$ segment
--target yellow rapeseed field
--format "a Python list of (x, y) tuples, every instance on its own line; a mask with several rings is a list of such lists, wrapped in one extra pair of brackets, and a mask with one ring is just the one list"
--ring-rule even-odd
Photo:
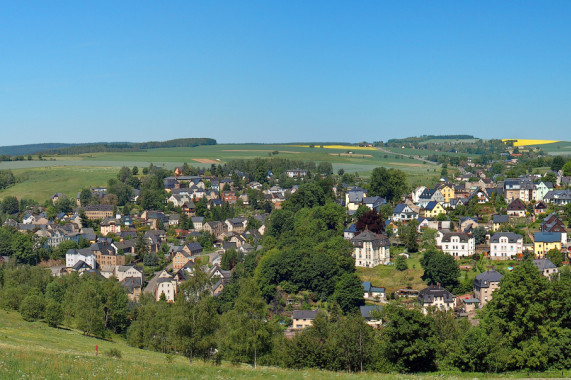
[[(324, 145), (323, 148), (328, 149), (333, 149), (354, 150), (376, 150), (376, 148), (372, 147), (365, 147), (346, 145)], [(296, 146), (300, 147), (304, 147), (306, 148), (310, 146), (308, 145), (296, 145)], [(320, 148), (320, 146), (316, 144), (315, 148)]]
[(553, 143), (559, 142), (559, 140), (544, 140), (524, 139), (502, 139), (503, 142), (510, 140), (515, 140), (514, 146), (518, 147), (518, 146), (539, 145)]

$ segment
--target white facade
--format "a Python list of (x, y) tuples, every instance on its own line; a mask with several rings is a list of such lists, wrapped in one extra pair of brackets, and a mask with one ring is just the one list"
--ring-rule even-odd
[(66, 253), (66, 267), (73, 267), (76, 263), (80, 261), (84, 261), (87, 264), (92, 268), (95, 269), (96, 267), (96, 257), (94, 254), (90, 254), (84, 255), (78, 252), (74, 253)]
[(496, 233), (490, 240), (490, 258), (496, 260), (504, 260), (516, 258), (519, 253), (521, 255), (523, 251), (523, 236), (515, 234), (500, 233)]
[(454, 234), (456, 233), (448, 233), (450, 234), (445, 234), (442, 240), (442, 251), (446, 254), (448, 254), (454, 257), (463, 257), (472, 256), (475, 252), (475, 238), (462, 233)]

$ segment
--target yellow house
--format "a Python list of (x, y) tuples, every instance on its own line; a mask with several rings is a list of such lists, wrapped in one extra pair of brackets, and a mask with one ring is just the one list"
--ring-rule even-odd
[(292, 329), (298, 330), (306, 328), (313, 325), (313, 321), (318, 314), (319, 310), (294, 310), (292, 317)]
[(450, 203), (450, 200), (455, 198), (455, 191), (453, 186), (451, 185), (446, 184), (439, 187), (439, 189), (441, 193), (444, 197), (444, 203)]
[(447, 213), (443, 206), (439, 203), (434, 201), (432, 201), (427, 204), (425, 208), (421, 210), (421, 215), (422, 213), (424, 217), (429, 218), (437, 217), (440, 214), (445, 214)]
[(534, 251), (536, 258), (544, 258), (545, 253), (553, 249), (561, 250), (561, 233), (557, 232), (536, 232), (534, 235)]

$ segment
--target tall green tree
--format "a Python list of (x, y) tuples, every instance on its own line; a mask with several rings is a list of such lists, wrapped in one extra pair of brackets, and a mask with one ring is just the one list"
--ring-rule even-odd
[(348, 313), (355, 312), (358, 308), (360, 306), (364, 305), (362, 282), (356, 274), (352, 273), (345, 273), (340, 278), (336, 286), (332, 297), (338, 304), (343, 311), (343, 312)]
[(439, 284), (450, 291), (453, 291), (459, 284), (460, 271), (457, 263), (452, 256), (444, 254), (438, 251), (429, 249), (424, 253), (424, 257), (421, 261), (421, 265), (425, 271), (421, 278), (429, 284)]
[(182, 284), (173, 309), (172, 332), (173, 339), (178, 351), (182, 351), (192, 365), (193, 357), (198, 357), (206, 359), (213, 353), (217, 345), (217, 342), (215, 334), (218, 328), (219, 323), (219, 319), (215, 302), (211, 294), (211, 289), (212, 283), (207, 273), (198, 267), (191, 278)]
[(223, 356), (234, 362), (247, 362), (252, 364), (256, 369), (260, 356), (270, 353), (272, 346), (272, 329), (267, 320), (267, 306), (263, 299), (256, 283), (253, 279), (245, 278), (240, 283), (240, 290), (233, 309), (224, 316), (224, 322), (223, 336), (220, 349)]
[(386, 357), (394, 366), (397, 371), (402, 372), (425, 372), (434, 370), (436, 367), (436, 343), (434, 326), (430, 316), (425, 316), (419, 311), (412, 309), (406, 309), (402, 307), (394, 305), (390, 305), (384, 308), (383, 319), (386, 323), (381, 331), (381, 336), (383, 352)]
[(368, 195), (371, 196), (380, 196), (385, 198), (389, 201), (398, 200), (407, 192), (406, 174), (402, 171), (397, 169), (387, 169), (383, 167), (379, 167), (374, 169), (371, 175), (369, 190)]

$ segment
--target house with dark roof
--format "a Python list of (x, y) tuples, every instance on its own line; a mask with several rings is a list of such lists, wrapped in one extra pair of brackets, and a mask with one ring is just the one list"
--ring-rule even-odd
[(372, 197), (363, 197), (362, 202), (362, 204), (368, 207), (369, 209), (379, 211), (381, 206), (387, 203), (386, 199), (379, 196), (374, 196)]
[(542, 259), (547, 252), (553, 249), (557, 250), (561, 250), (561, 240), (562, 240), (560, 232), (534, 232), (534, 252), (537, 259)]
[(443, 234), (440, 245), (443, 252), (452, 256), (456, 258), (466, 257), (474, 255), (475, 251), (475, 239), (472, 234), (468, 234), (461, 232), (448, 232)]
[(523, 254), (523, 236), (512, 232), (498, 232), (491, 236), (490, 241), (490, 259), (495, 260), (502, 260), (515, 259)]
[(369, 281), (363, 281), (362, 284), (364, 292), (364, 299), (371, 300), (379, 301), (382, 302), (386, 301), (385, 290), (385, 288), (372, 286), (371, 282)]
[(546, 213), (547, 209), (547, 205), (542, 201), (538, 201), (534, 206), (534, 214), (537, 215), (544, 213)]
[(492, 218), (492, 229), (494, 232), (498, 231), (509, 224), (509, 218), (507, 215), (503, 215), (495, 214)]
[(526, 215), (526, 206), (521, 199), (517, 198), (516, 197), (507, 207), (507, 215), (513, 217), (525, 217)]
[(503, 275), (495, 270), (490, 270), (484, 272), (477, 275), (474, 281), (474, 297), (479, 300), (482, 307), (486, 305), (492, 298), (492, 294), (495, 290), (499, 288)]
[(355, 266), (371, 268), (382, 264), (387, 265), (390, 261), (390, 245), (388, 237), (383, 234), (376, 234), (367, 229), (350, 240), (354, 247), (352, 256), (355, 260)]
[(413, 210), (410, 206), (405, 203), (397, 204), (393, 211), (392, 217), (392, 221), (397, 222), (406, 222), (414, 219), (418, 219), (419, 215), (416, 211)]
[(550, 191), (544, 196), (543, 201), (547, 203), (552, 203), (560, 206), (564, 206), (571, 203), (571, 190), (567, 189), (560, 190), (554, 190)]
[(536, 266), (543, 276), (550, 278), (554, 276), (558, 276), (559, 270), (551, 260), (547, 259), (536, 259), (532, 261), (535, 266)]
[(430, 285), (420, 291), (417, 299), (420, 304), (422, 308), (424, 313), (427, 313), (429, 309), (436, 309), (446, 311), (453, 310), (455, 303), (455, 296), (447, 290), (439, 285)]
[(442, 204), (436, 201), (429, 201), (421, 210), (421, 216), (428, 218), (434, 218), (438, 216), (440, 214), (447, 214), (447, 212), (442, 205)]
[(125, 277), (121, 283), (127, 294), (129, 301), (134, 302), (138, 302), (139, 299), (142, 292), (142, 277)]
[(365, 320), (368, 325), (376, 329), (380, 328), (382, 324), (382, 321), (380, 317), (380, 313), (382, 312), (382, 305), (366, 305), (364, 306), (360, 306), (360, 311), (361, 315)]
[(344, 230), (344, 239), (349, 240), (351, 240), (358, 232), (358, 231), (355, 224), (351, 224), (348, 228)]
[(540, 225), (540, 232), (556, 232), (561, 233), (561, 243), (563, 244), (567, 242), (567, 232), (564, 224), (562, 220), (554, 214), (550, 214), (550, 215), (543, 219)]
[(300, 330), (312, 326), (313, 322), (317, 315), (319, 311), (319, 309), (315, 310), (294, 310), (292, 317), (292, 329)]

